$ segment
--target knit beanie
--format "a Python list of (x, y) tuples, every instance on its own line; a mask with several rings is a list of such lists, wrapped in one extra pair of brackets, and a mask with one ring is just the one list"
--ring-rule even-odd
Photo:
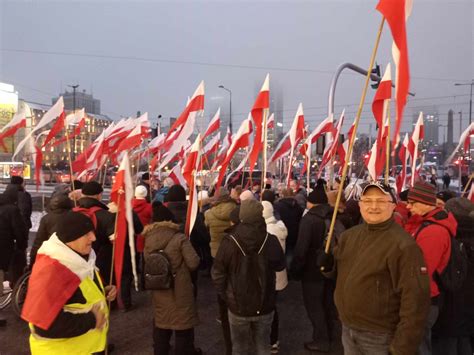
[(267, 201), (273, 204), (275, 200), (275, 194), (272, 190), (266, 189), (265, 189), (262, 194), (262, 201)]
[(170, 202), (181, 202), (186, 201), (186, 192), (183, 186), (179, 185), (174, 185), (169, 188), (169, 189), (168, 193), (165, 198), (165, 201)]
[(253, 194), (250, 190), (244, 190), (240, 195), (240, 199), (241, 201), (250, 200), (255, 200), (255, 196)]
[(427, 205), (436, 206), (436, 197), (435, 188), (432, 184), (425, 182), (417, 181), (414, 185), (410, 190), (408, 194), (408, 200), (409, 200), (425, 204)]
[(153, 222), (157, 222), (168, 221), (175, 222), (175, 218), (172, 212), (165, 206), (160, 202), (156, 201), (152, 203), (152, 220)]
[(146, 187), (142, 185), (137, 185), (135, 189), (135, 195), (134, 193), (135, 198), (140, 199), (146, 199), (146, 197), (148, 194), (147, 188)]
[(313, 204), (327, 204), (328, 202), (328, 198), (326, 193), (323, 188), (316, 187), (307, 197), (307, 201)]
[(56, 227), (56, 235), (58, 236), (59, 240), (65, 243), (71, 242), (85, 235), (89, 232), (94, 230), (94, 226), (91, 219), (83, 213), (69, 211), (64, 214), (61, 217), (58, 221)]
[(21, 185), (23, 183), (24, 179), (20, 176), (13, 175), (15, 176), (11, 176), (11, 181), (10, 179), (11, 184), (17, 185)]
[(267, 219), (274, 216), (274, 209), (272, 203), (271, 203), (268, 201), (262, 201), (261, 203), (263, 207), (263, 210), (262, 214), (264, 219)]
[(263, 208), (262, 204), (254, 199), (250, 199), (242, 201), (239, 214), (239, 218), (242, 223), (248, 223), (248, 224), (264, 222), (263, 217)]
[(87, 182), (83, 185), (81, 190), (83, 195), (88, 196), (92, 196), (97, 195), (103, 192), (103, 188), (102, 188), (101, 184), (95, 181), (89, 181), (91, 182)]

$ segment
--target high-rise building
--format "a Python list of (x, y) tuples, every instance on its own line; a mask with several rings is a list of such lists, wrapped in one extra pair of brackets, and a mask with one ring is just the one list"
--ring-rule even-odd
[(439, 144), (439, 114), (437, 108), (434, 106), (428, 106), (430, 107), (417, 108), (417, 112), (414, 112), (413, 117), (413, 128), (418, 120), (419, 112), (423, 112), (424, 136), (424, 146), (428, 146), (435, 145)]
[(447, 134), (447, 142), (448, 146), (452, 146), (453, 144), (453, 135), (454, 131), (453, 122), (454, 112), (451, 108), (448, 112)]
[[(67, 90), (59, 96), (63, 96), (65, 110), (71, 110), (75, 109), (84, 108), (86, 113), (95, 114), (100, 115), (101, 111), (101, 104), (99, 99), (95, 99), (92, 94), (87, 94), (85, 89), (81, 91), (71, 92)], [(53, 106), (60, 97), (56, 97), (52, 99)], [(75, 99), (75, 104), (73, 103)]]

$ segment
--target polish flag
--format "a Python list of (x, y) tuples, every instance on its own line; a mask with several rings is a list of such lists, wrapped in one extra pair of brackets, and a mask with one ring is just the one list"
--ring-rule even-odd
[(404, 138), (403, 143), (399, 151), (399, 157), (402, 163), (402, 168), (401, 172), (397, 175), (396, 184), (398, 193), (402, 192), (405, 187), (406, 181), (407, 168), (408, 156), (407, 152), (408, 144), (409, 140), (408, 133), (406, 133)]
[(202, 138), (203, 140), (210, 135), (218, 130), (219, 130), (220, 126), (220, 107), (210, 122), (207, 129)]
[(162, 144), (164, 143), (166, 136), (164, 133), (160, 133), (157, 137), (153, 138), (148, 144), (148, 149), (151, 153), (155, 153), (159, 150), (160, 150)]
[(462, 146), (464, 145), (464, 150), (467, 151), (469, 150), (469, 146), (470, 140), (471, 135), (474, 135), (474, 123), (473, 121), (461, 135), (459, 139), (459, 143), (453, 151), (451, 155), (447, 158), (445, 164), (446, 166), (450, 164), (456, 153), (458, 153)]
[(185, 235), (189, 238), (195, 224), (196, 218), (198, 211), (198, 200), (196, 184), (195, 182), (196, 174), (198, 171), (200, 163), (200, 153), (199, 155), (201, 139), (199, 133), (187, 157), (185, 164), (183, 168), (182, 174), (188, 185), (190, 190), (187, 212), (185, 228)]
[(411, 162), (412, 164), (411, 186), (414, 186), (416, 166), (416, 162), (418, 157), (418, 150), (419, 142), (423, 140), (424, 136), (423, 115), (422, 111), (420, 113), (418, 119), (413, 132), (411, 138), (408, 143), (408, 147), (407, 148), (409, 153), (412, 160)]
[(178, 128), (178, 127), (183, 126), (192, 112), (198, 112), (204, 110), (204, 81), (202, 81), (198, 86), (193, 95), (190, 99), (184, 110), (170, 128), (168, 132), (171, 132)]
[(32, 129), (18, 145), (12, 157), (12, 160), (15, 160), (15, 158), (24, 147), (27, 143), (31, 137), (41, 129), (45, 127), (53, 122), (64, 113), (64, 103), (62, 95), (55, 104), (45, 113), (40, 121), (36, 125), (34, 129)]
[[(247, 162), (249, 157), (250, 151), (246, 154), (246, 155), (244, 159), (243, 158), (239, 165), (239, 166), (230, 173), (228, 174), (224, 185), (227, 186), (230, 178), (233, 177), (236, 172), (240, 172), (244, 167)], [(241, 176), (239, 173), (237, 176)]]
[(182, 168), (180, 163), (177, 163), (171, 170), (168, 176), (172, 179), (174, 183), (180, 185), (185, 189), (189, 188), (185, 179), (182, 174)]
[(323, 120), (307, 138), (303, 144), (300, 149), (301, 154), (305, 157), (305, 164), (302, 171), (303, 175), (306, 171), (307, 167), (310, 163), (311, 159), (311, 145), (317, 141), (322, 135), (333, 131), (334, 130), (333, 117), (331, 116)]
[(230, 131), (230, 127), (228, 125), (226, 136), (225, 136), (220, 149), (219, 150), (217, 154), (217, 156), (214, 160), (214, 164), (212, 166), (211, 170), (215, 170), (218, 166), (220, 166), (225, 159), (226, 157), (228, 148), (231, 146), (232, 142), (232, 135)]
[[(302, 103), (300, 103), (295, 116), (291, 127), (289, 132), (290, 148), (290, 162), (293, 162), (294, 152), (299, 142), (304, 138), (305, 132), (305, 128), (304, 115)], [(288, 170), (287, 181), (287, 185), (289, 186), (290, 179), (291, 175), (291, 170), (292, 165), (290, 165)]]
[[(70, 139), (80, 135), (81, 131), (85, 126), (86, 120), (85, 111), (86, 110), (82, 109), (75, 112), (76, 113), (71, 113), (66, 116), (66, 126), (72, 126), (74, 127), (73, 132), (70, 133), (68, 137)], [(63, 137), (55, 140), (51, 146), (56, 146), (67, 141), (67, 140), (66, 136)]]
[(142, 128), (138, 123), (135, 127), (128, 135), (124, 140), (122, 140), (116, 151), (116, 153), (121, 152), (125, 150), (128, 150), (133, 149), (139, 146), (142, 142)]
[(3, 139), (12, 136), (21, 128), (26, 128), (26, 113), (23, 107), (16, 112), (12, 118), (0, 131), (0, 144), (6, 152), (8, 150), (4, 144)]
[(342, 144), (339, 145), (337, 150), (340, 160), (341, 169), (351, 161), (351, 159), (347, 157), (347, 154), (349, 146), (350, 141), (354, 131), (355, 125), (355, 121), (351, 126), (348, 132), (347, 137)]
[(374, 99), (372, 105), (372, 111), (376, 120), (378, 129), (378, 137), (382, 137), (385, 126), (384, 122), (385, 123), (392, 93), (391, 70), (390, 62), (387, 66), (384, 74), (377, 90), (375, 94)]
[(204, 146), (202, 155), (207, 157), (208, 156), (213, 152), (217, 151), (220, 141), (220, 132), (219, 132)]
[(138, 289), (135, 255), (134, 228), (132, 206), (132, 200), (134, 193), (130, 170), (130, 166), (128, 152), (125, 152), (123, 156), (122, 161), (115, 177), (115, 180), (111, 190), (110, 200), (115, 203), (117, 207), (114, 255), (114, 263), (115, 277), (117, 285), (118, 295), (121, 287), (121, 279), (123, 268), (125, 245), (128, 233), (128, 241), (130, 249), (135, 288)]
[(323, 169), (331, 159), (335, 156), (339, 142), (339, 138), (342, 126), (344, 119), (344, 115), (345, 111), (343, 111), (338, 122), (336, 126), (330, 133), (332, 140), (327, 144), (324, 151), (322, 161), (319, 167), (320, 171), (319, 170), (319, 175), (321, 175)]
[(408, 50), (406, 26), (406, 21), (412, 12), (413, 0), (380, 0), (377, 6), (377, 10), (384, 16), (388, 23), (391, 30), (393, 39), (392, 54), (396, 68), (395, 90), (396, 104), (396, 123), (393, 138), (394, 146), (397, 146), (399, 142), (399, 134), (403, 117), (403, 113), (407, 100), (409, 90), (410, 80)]
[(377, 178), (379, 174), (377, 173), (376, 164), (376, 160), (378, 155), (377, 152), (377, 142), (374, 142), (372, 146), (371, 150), (369, 153), (369, 157), (366, 161), (366, 166), (368, 170), (369, 175), (369, 179), (372, 181), (377, 181)]
[(267, 121), (267, 128), (269, 129), (273, 129), (275, 128), (275, 124), (274, 113), (272, 113), (269, 117)]
[(282, 157), (290, 152), (291, 148), (291, 142), (289, 136), (290, 135), (290, 131), (288, 131), (278, 144), (275, 149), (269, 160), (269, 163), (272, 163), (276, 161)]
[(250, 174), (252, 174), (255, 165), (258, 160), (259, 154), (262, 149), (264, 140), (263, 133), (263, 116), (264, 110), (269, 108), (269, 74), (267, 74), (261, 89), (258, 95), (251, 111), (251, 115), (253, 119), (255, 126), (255, 132), (253, 144), (250, 154)]
[(252, 132), (252, 121), (250, 115), (247, 119), (242, 122), (238, 130), (232, 140), (230, 147), (227, 152), (226, 157), (222, 163), (218, 177), (216, 186), (216, 190), (220, 189), (222, 182), (228, 166), (234, 155), (239, 149), (249, 147), (249, 139)]
[(55, 122), (53, 126), (50, 130), (47, 136), (42, 145), (42, 147), (44, 147), (54, 138), (65, 128), (65, 112), (63, 111)]

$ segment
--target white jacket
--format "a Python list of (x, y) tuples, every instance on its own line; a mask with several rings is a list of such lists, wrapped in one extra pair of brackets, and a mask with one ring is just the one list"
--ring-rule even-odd
[[(284, 253), (286, 249), (286, 240), (288, 233), (287, 229), (285, 225), (281, 220), (276, 220), (275, 216), (271, 216), (265, 219), (267, 227), (267, 232), (270, 234), (275, 235), (278, 239), (280, 243)], [(288, 284), (287, 270), (285, 269), (279, 272), (276, 272), (276, 290), (279, 291), (283, 290)]]

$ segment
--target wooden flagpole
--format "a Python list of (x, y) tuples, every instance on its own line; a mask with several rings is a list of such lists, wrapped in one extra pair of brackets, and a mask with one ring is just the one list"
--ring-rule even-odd
[[(65, 126), (66, 141), (67, 147), (68, 155), (70, 171), (70, 180), (73, 192), (75, 190), (75, 186), (73, 172), (72, 166), (71, 151), (71, 146), (68, 131), (68, 126), (67, 121), (66, 119)], [(74, 200), (74, 204), (75, 208), (77, 206), (77, 202), (76, 199), (72, 199)]]
[(461, 197), (465, 197), (464, 196), (466, 193), (468, 188), (474, 177), (474, 174), (471, 174), (467, 183), (461, 195)]
[(387, 129), (387, 133), (386, 152), (386, 160), (385, 179), (385, 184), (388, 185), (389, 183), (389, 174), (390, 156), (389, 151), (390, 153), (390, 101), (388, 101), (387, 108), (387, 118), (388, 124), (386, 125)]
[[(267, 120), (269, 111), (270, 110), (266, 108), (264, 109), (263, 110), (263, 136), (264, 140), (263, 145), (264, 143), (263, 156), (263, 163), (261, 187), (262, 191), (265, 187), (265, 183), (267, 170), (267, 141), (268, 143), (267, 134), (267, 130), (268, 132), (267, 125)], [(261, 194), (261, 198), (262, 196), (264, 194)]]
[[(369, 68), (367, 72), (365, 83), (362, 93), (354, 124), (354, 130), (349, 143), (348, 152), (346, 153), (349, 157), (352, 155), (353, 147), (364, 104), (371, 75), (371, 68), (373, 68), (383, 28), (386, 19), (382, 17), (381, 23), (380, 23), (370, 61)], [(333, 213), (325, 247), (325, 253), (328, 254), (330, 249), (331, 242), (333, 235), (336, 219), (341, 199), (344, 184), (342, 182), (344, 182), (346, 178), (348, 169), (348, 164), (346, 163), (343, 168), (341, 180), (341, 183), (339, 186)], [(324, 267), (321, 267), (321, 270), (324, 271)]]

